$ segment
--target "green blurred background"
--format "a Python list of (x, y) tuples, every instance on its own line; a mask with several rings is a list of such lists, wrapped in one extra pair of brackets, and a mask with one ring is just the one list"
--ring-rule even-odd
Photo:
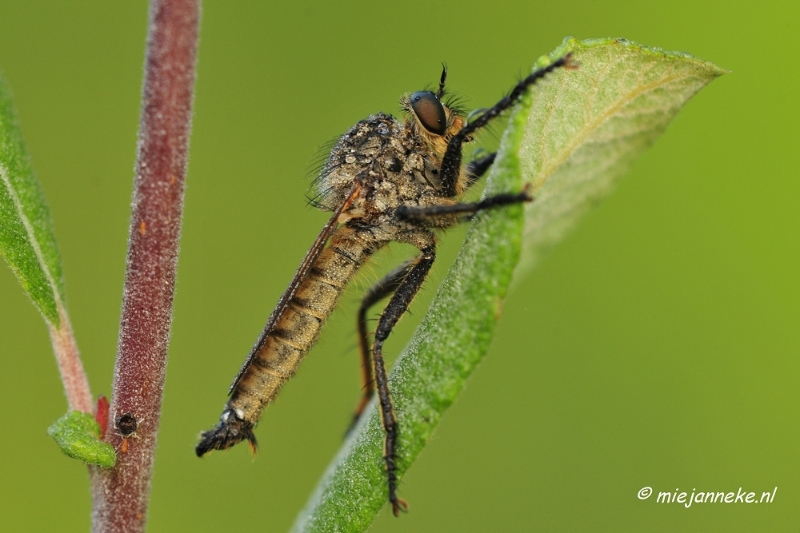
[[(359, 291), (350, 291), (315, 349), (259, 425), (261, 452), (254, 462), (245, 446), (199, 460), (192, 451), (199, 432), (216, 422), (229, 384), (326, 215), (306, 206), (305, 194), (317, 148), (373, 111), (396, 112), (398, 96), (438, 80), (441, 60), (450, 66), (450, 84), (472, 108), (492, 104), (541, 55), (554, 49), (564, 37), (619, 37), (696, 55), (733, 71), (697, 94), (609, 199), (593, 212), (509, 296), (492, 350), (403, 482), (400, 493), (411, 503), (411, 513), (395, 520), (385, 508), (372, 531), (795, 531), (800, 520), (800, 333), (800, 253), (800, 141), (797, 56), (800, 3), (785, 1), (737, 3), (721, 0), (657, 2), (404, 2), (400, 4), (208, 1), (204, 3), (195, 112), (172, 339), (148, 531), (286, 531), (335, 453), (359, 392), (353, 320)], [(94, 393), (110, 393), (122, 289), (147, 16), (147, 2), (52, 2), (5, 0), (0, 5), (0, 66), (12, 88), (28, 147), (50, 204), (63, 257), (71, 316)], [(90, 500), (85, 466), (65, 458), (44, 432), (67, 408), (44, 325), (7, 267), (0, 268), (0, 408), (5, 429), (0, 440), (0, 531), (88, 531)], [(774, 504), (665, 505), (636, 498), (645, 485), (657, 491), (778, 491)], [(463, 230), (448, 231), (439, 267), (386, 350), (399, 354), (459, 245)], [(398, 246), (354, 285), (359, 288), (408, 256), (410, 251)]]

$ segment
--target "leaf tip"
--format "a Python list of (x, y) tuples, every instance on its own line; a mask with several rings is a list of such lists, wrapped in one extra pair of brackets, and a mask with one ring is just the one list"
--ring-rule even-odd
[(114, 448), (109, 444), (100, 440), (101, 428), (92, 414), (75, 411), (70, 411), (59, 419), (48, 428), (47, 432), (56, 442), (64, 454), (72, 458), (83, 461), (88, 464), (95, 464), (105, 468), (112, 468), (116, 463), (116, 454)]

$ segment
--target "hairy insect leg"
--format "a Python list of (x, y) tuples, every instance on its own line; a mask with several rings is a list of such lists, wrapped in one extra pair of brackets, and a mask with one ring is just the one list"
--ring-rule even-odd
[(549, 73), (561, 67), (573, 68), (574, 64), (570, 62), (569, 54), (544, 67), (536, 70), (516, 85), (508, 95), (504, 97), (493, 106), (470, 121), (449, 140), (447, 149), (443, 158), (440, 175), (445, 192), (448, 196), (454, 196), (456, 192), (458, 179), (461, 170), (462, 150), (463, 143), (468, 141), (471, 135), (488, 124), (492, 120), (511, 107), (524, 94), (527, 89)]
[(367, 312), (372, 306), (393, 293), (400, 285), (405, 277), (414, 265), (415, 261), (411, 260), (404, 263), (380, 280), (369, 289), (363, 298), (357, 316), (357, 320), (362, 377), (362, 395), (356, 408), (353, 417), (346, 434), (350, 434), (375, 392), (375, 381), (372, 362), (367, 319)]
[(497, 153), (492, 153), (474, 160), (467, 164), (466, 169), (466, 174), (467, 178), (465, 184), (465, 190), (468, 189), (478, 181), (488, 170), (494, 162), (496, 158)]
[(426, 231), (421, 231), (413, 236), (408, 242), (418, 247), (422, 253), (410, 263), (408, 272), (400, 281), (382, 314), (375, 332), (375, 338), (372, 351), (372, 357), (381, 418), (385, 432), (384, 459), (386, 464), (389, 498), (395, 516), (407, 509), (407, 503), (397, 496), (397, 461), (399, 428), (392, 404), (382, 347), (385, 341), (418, 292), (435, 259), (435, 240), (432, 234)]
[(482, 210), (498, 207), (506, 206), (518, 203), (529, 202), (534, 199), (528, 193), (529, 185), (526, 186), (521, 193), (504, 193), (488, 197), (478, 202), (462, 203), (447, 205), (419, 206), (402, 206), (397, 209), (397, 215), (402, 218), (416, 220), (434, 219), (441, 216), (463, 215), (469, 217)]

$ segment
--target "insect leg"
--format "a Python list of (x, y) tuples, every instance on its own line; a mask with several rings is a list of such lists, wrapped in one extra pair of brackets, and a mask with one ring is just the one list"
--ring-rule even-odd
[(488, 197), (478, 202), (464, 203), (459, 203), (447, 205), (417, 206), (400, 206), (395, 213), (402, 218), (414, 220), (419, 220), (434, 219), (441, 216), (462, 215), (469, 217), (482, 210), (492, 208), (510, 205), (512, 204), (532, 201), (532, 197), (527, 192), (528, 186), (521, 193), (504, 193)]
[(497, 153), (492, 153), (474, 160), (467, 164), (466, 171), (467, 179), (465, 185), (465, 189), (469, 188), (486, 173), (493, 163), (496, 157)]
[(416, 262), (412, 260), (406, 262), (388, 274), (369, 289), (362, 300), (358, 313), (357, 318), (362, 375), (362, 396), (357, 406), (347, 433), (348, 435), (359, 419), (375, 391), (375, 382), (370, 352), (369, 333), (367, 329), (367, 312), (376, 303), (392, 294), (398, 287)]
[(395, 516), (407, 509), (407, 503), (396, 495), (397, 487), (397, 453), (399, 430), (391, 400), (382, 348), (384, 342), (419, 290), (435, 259), (435, 242), (432, 236), (426, 232), (424, 236), (424, 243), (416, 242), (421, 251), (421, 255), (410, 263), (408, 272), (400, 282), (380, 318), (375, 333), (372, 355), (381, 418), (385, 433), (384, 457), (387, 473), (389, 498)]
[(468, 140), (471, 135), (481, 128), (485, 127), (489, 122), (511, 107), (525, 92), (528, 88), (549, 73), (561, 67), (572, 67), (569, 54), (544, 67), (535, 71), (517, 84), (508, 95), (504, 97), (493, 106), (469, 122), (458, 132), (450, 140), (442, 162), (441, 171), (441, 180), (447, 196), (455, 196), (458, 178), (461, 170), (462, 144)]

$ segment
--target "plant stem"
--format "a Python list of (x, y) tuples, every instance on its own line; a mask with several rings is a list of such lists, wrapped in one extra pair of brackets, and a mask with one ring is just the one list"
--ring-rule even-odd
[(136, 430), (125, 443), (117, 430), (108, 429), (106, 440), (118, 450), (117, 466), (109, 471), (92, 468), (93, 504), (93, 531), (138, 532), (144, 530), (165, 375), (167, 350), (170, 330), (191, 119), (200, 7), (200, 0), (153, 0), (150, 9), (141, 118), (136, 160), (134, 190), (120, 332), (108, 426), (113, 429), (116, 418), (124, 414), (132, 414), (137, 424)]
[(76, 410), (92, 414), (94, 410), (93, 400), (87, 377), (83, 368), (75, 338), (66, 311), (59, 305), (59, 312), (60, 318), (59, 325), (55, 326), (48, 321), (48, 328), (53, 348), (70, 410)]

